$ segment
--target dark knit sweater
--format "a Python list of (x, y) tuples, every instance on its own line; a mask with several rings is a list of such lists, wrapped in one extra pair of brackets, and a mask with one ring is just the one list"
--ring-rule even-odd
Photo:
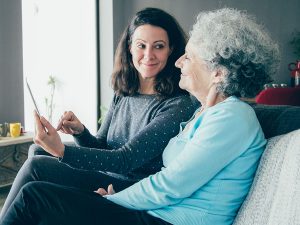
[(187, 121), (193, 114), (197, 106), (188, 95), (181, 95), (170, 98), (160, 98), (156, 95), (143, 95), (139, 94), (134, 96), (117, 97), (115, 96), (107, 115), (96, 136), (91, 135), (89, 131), (85, 128), (84, 132), (78, 136), (74, 136), (78, 146), (66, 146), (64, 156), (61, 161), (73, 167), (81, 169), (96, 171), (108, 171), (129, 179), (137, 180), (159, 171), (162, 166), (162, 153), (170, 139), (176, 135), (179, 131), (179, 124), (184, 121)]

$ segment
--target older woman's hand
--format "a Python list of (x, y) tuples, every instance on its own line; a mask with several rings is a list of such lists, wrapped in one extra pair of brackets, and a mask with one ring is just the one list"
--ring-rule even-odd
[(93, 192), (100, 194), (102, 196), (107, 195), (111, 195), (115, 194), (115, 192), (113, 188), (113, 186), (114, 185), (110, 184), (107, 189), (107, 191), (103, 188), (99, 188), (95, 191)]
[(55, 128), (43, 117), (39, 117), (39, 116), (35, 111), (34, 113), (35, 125), (36, 133), (34, 138), (34, 142), (39, 145), (46, 151), (52, 155), (56, 157), (62, 157), (64, 154), (65, 145), (62, 143), (60, 137), (57, 132)]

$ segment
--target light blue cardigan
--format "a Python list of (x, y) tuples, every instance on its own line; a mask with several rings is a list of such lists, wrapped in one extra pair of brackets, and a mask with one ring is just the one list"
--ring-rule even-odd
[[(146, 210), (152, 215), (173, 224), (194, 225), (194, 224), (209, 225), (215, 224), (220, 225), (228, 225), (232, 223), (238, 210), (249, 190), (261, 155), (266, 145), (266, 140), (254, 111), (250, 106), (235, 97), (229, 97), (224, 101), (203, 111), (199, 118), (195, 120), (189, 130), (181, 132), (169, 142), (163, 153), (164, 166), (161, 171), (144, 179), (128, 188), (113, 195), (105, 196), (110, 200), (125, 207), (138, 210)], [(186, 123), (180, 125), (182, 130)]]

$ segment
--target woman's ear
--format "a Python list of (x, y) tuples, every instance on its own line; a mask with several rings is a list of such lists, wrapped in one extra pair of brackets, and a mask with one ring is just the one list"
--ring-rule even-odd
[(216, 69), (218, 70), (214, 70), (212, 76), (212, 83), (216, 83), (215, 84), (222, 82), (224, 80), (225, 74), (226, 73), (225, 70), (221, 69)]

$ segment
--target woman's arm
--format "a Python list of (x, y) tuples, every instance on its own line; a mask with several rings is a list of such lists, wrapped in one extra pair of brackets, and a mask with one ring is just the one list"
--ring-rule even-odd
[(98, 131), (96, 136), (93, 136), (85, 126), (84, 130), (81, 134), (77, 135), (73, 135), (75, 143), (79, 146), (83, 147), (96, 148), (100, 148), (104, 149), (107, 148), (107, 135), (111, 122), (112, 117), (115, 107), (118, 102), (120, 98), (115, 95), (114, 94), (114, 98), (104, 119), (99, 130)]
[(83, 169), (99, 171), (100, 170), (125, 174), (144, 165), (152, 159), (160, 155), (170, 139), (178, 133), (179, 129), (179, 124), (184, 121), (188, 120), (195, 108), (191, 103), (190, 99), (186, 96), (184, 97), (176, 98), (168, 103), (163, 105), (148, 125), (146, 126), (129, 141), (118, 149), (109, 150), (105, 149), (99, 149), (91, 148), (66, 146), (65, 149), (64, 156), (61, 161), (73, 167)]

